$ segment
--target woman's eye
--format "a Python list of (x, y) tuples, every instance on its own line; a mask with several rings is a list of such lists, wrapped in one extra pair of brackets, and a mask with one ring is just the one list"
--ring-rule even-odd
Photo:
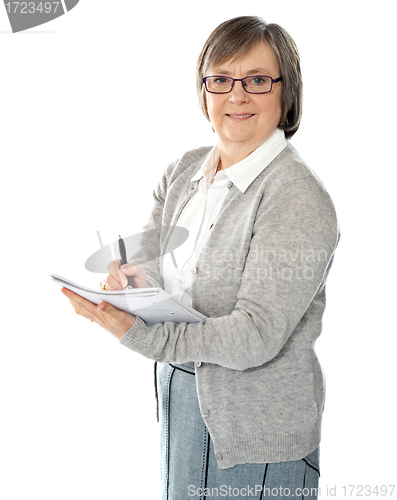
[(219, 77), (214, 80), (215, 83), (220, 84), (225, 84), (228, 80), (228, 79), (223, 77)]
[(265, 83), (265, 79), (262, 77), (254, 77), (248, 82), (257, 85), (263, 85)]

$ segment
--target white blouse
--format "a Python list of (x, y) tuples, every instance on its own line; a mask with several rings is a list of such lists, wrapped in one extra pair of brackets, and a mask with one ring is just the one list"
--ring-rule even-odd
[(179, 247), (172, 252), (176, 263), (175, 267), (171, 254), (167, 253), (162, 260), (162, 270), (164, 289), (188, 306), (192, 306), (191, 290), (195, 278), (196, 266), (200, 253), (208, 238), (210, 229), (215, 222), (230, 188), (234, 185), (243, 193), (255, 179), (288, 144), (283, 131), (276, 129), (267, 140), (246, 158), (230, 167), (215, 174), (219, 161), (219, 152), (217, 146), (212, 149), (199, 171), (192, 177), (191, 182), (200, 180), (198, 192), (188, 201), (176, 224), (185, 228), (190, 232), (187, 240)]

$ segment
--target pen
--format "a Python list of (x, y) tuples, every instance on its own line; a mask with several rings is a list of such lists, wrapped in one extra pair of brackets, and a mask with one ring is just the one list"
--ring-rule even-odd
[[(121, 265), (127, 264), (126, 251), (124, 242), (120, 235), (119, 236), (119, 249), (121, 260)], [(132, 278), (131, 276), (127, 276), (128, 284), (126, 287), (126, 289), (131, 289), (133, 288), (132, 283)]]

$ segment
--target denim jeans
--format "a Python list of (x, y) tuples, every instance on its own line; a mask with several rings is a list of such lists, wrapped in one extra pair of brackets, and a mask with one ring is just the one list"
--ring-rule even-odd
[(260, 500), (268, 498), (275, 500), (291, 498), (302, 500), (313, 500), (318, 498), (317, 492), (319, 477), (319, 448), (300, 460), (278, 463), (240, 464), (228, 469), (220, 469), (215, 459), (213, 443), (202, 417), (199, 407), (193, 361), (179, 365), (158, 363), (156, 376), (158, 393), (160, 431), (162, 500), (202, 500), (210, 498), (230, 499), (245, 498)]

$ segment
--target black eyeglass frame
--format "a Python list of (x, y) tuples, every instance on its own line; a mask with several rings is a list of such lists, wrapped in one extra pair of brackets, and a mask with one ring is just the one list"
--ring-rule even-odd
[[(203, 78), (201, 83), (204, 83), (206, 91), (210, 93), (219, 94), (223, 94), (230, 93), (233, 89), (235, 81), (241, 81), (244, 91), (248, 93), (255, 94), (263, 94), (271, 92), (273, 87), (273, 84), (278, 82), (282, 80), (282, 76), (275, 79), (269, 76), (265, 75), (254, 75), (245, 77), (241, 79), (236, 79), (228, 76), (220, 75), (210, 75)], [(270, 90), (263, 92), (251, 92), (247, 90), (245, 82), (246, 79), (259, 78), (257, 77), (266, 78), (270, 78), (271, 82)], [(207, 86), (207, 81), (206, 83), (207, 78), (225, 78), (232, 81), (231, 87), (229, 91), (222, 92), (218, 92), (210, 91)]]

